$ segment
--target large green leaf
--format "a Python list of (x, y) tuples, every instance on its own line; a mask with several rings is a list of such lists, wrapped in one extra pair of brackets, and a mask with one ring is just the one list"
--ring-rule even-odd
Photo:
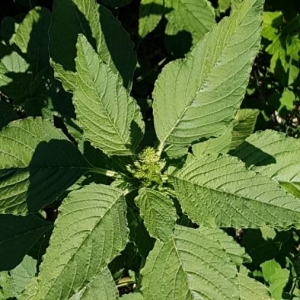
[(46, 231), (50, 230), (52, 226), (52, 223), (47, 222), (33, 215), (24, 216), (20, 216), (6, 215), (0, 214), (0, 258), (1, 256), (0, 265), (0, 271), (5, 270), (10, 270), (17, 266), (21, 262), (23, 258), (26, 254), (42, 235), (44, 235)]
[(121, 81), (117, 75), (111, 71), (110, 67), (104, 63), (83, 35), (79, 35), (77, 46), (78, 51), (76, 60), (77, 78), (77, 82), (73, 100), (80, 125), (84, 131), (85, 138), (90, 141), (92, 145), (109, 155), (129, 155), (133, 154), (143, 136), (144, 126), (139, 108), (134, 100), (123, 86)]
[[(125, 246), (127, 242), (128, 231), (126, 224), (126, 202), (122, 191), (108, 186), (92, 184), (85, 187), (79, 190), (71, 192), (60, 207), (54, 230), (50, 241), (50, 245), (44, 257), (37, 280), (36, 294), (25, 292), (25, 294), (30, 294), (24, 299), (41, 300), (59, 300), (68, 299), (78, 292), (85, 288), (90, 289), (92, 288), (89, 284), (93, 285), (92, 280), (100, 280), (95, 278), (107, 265)], [(107, 277), (107, 272), (100, 277)], [(92, 295), (93, 290), (86, 292)], [(29, 288), (34, 288), (29, 284)]]
[(286, 228), (291, 226), (300, 227), (300, 201), (287, 193), (273, 180), (269, 178), (256, 173), (247, 169), (243, 163), (236, 158), (225, 155), (224, 156), (215, 154), (201, 157), (190, 162), (182, 169), (178, 172), (174, 174), (174, 184), (182, 209), (188, 214), (191, 219), (199, 224), (204, 224), (212, 226), (227, 227), (250, 227), (255, 228), (267, 225), (271, 227)]
[(190, 47), (194, 46), (212, 27), (215, 23), (215, 16), (214, 11), (209, 1), (205, 0), (165, 0), (165, 15), (168, 21), (166, 28), (166, 45), (168, 50), (177, 57), (181, 57), (190, 50)]
[(15, 35), (14, 42), (32, 68), (34, 74), (41, 70), (49, 65), (49, 52), (48, 48), (49, 44), (49, 38), (48, 33), (50, 22), (51, 14), (46, 8), (36, 7), (30, 11), (23, 20), (18, 27)]
[(239, 300), (237, 269), (231, 260), (227, 252), (215, 237), (208, 231), (204, 231), (178, 226), (176, 227), (173, 238), (165, 243), (156, 240), (154, 248), (149, 255), (142, 273), (142, 292), (145, 299), (161, 300), (182, 299), (189, 300), (193, 299), (230, 300)]
[(138, 32), (141, 38), (145, 37), (147, 34), (154, 30), (162, 18), (164, 11), (164, 1), (162, 0), (141, 0), (139, 8), (139, 25)]
[(288, 137), (283, 133), (275, 131), (267, 130), (262, 132), (258, 132), (250, 136), (237, 150), (234, 154), (244, 161), (249, 168), (273, 179), (277, 181), (287, 190), (299, 198), (300, 198), (300, 141), (296, 139)]
[(77, 149), (66, 137), (62, 132), (54, 127), (50, 121), (46, 121), (39, 118), (34, 119), (29, 118), (12, 122), (0, 132), (0, 212), (5, 213), (22, 214), (37, 211), (54, 200), (58, 196), (76, 181), (89, 167), (86, 161)]
[(119, 22), (113, 16), (109, 10), (102, 6), (99, 6), (95, 0), (55, 0), (53, 5), (52, 22), (50, 28), (50, 47), (49, 47), (51, 59), (55, 70), (56, 76), (62, 80), (65, 89), (69, 89), (73, 90), (76, 86), (75, 63), (77, 38), (80, 33), (84, 34), (97, 52), (102, 60), (109, 65), (115, 73), (120, 73), (123, 80), (123, 85), (126, 87), (130, 86), (135, 68), (136, 64), (136, 57), (132, 49), (133, 45), (130, 40), (128, 35)]
[(161, 148), (168, 144), (175, 144), (183, 147), (201, 138), (207, 138), (223, 134), (230, 123), (239, 107), (246, 88), (252, 63), (259, 47), (260, 39), (261, 15), (263, 0), (250, 0), (243, 2), (235, 14), (228, 18), (224, 19), (207, 34), (197, 45), (189, 56), (185, 59), (172, 62), (165, 67), (156, 82), (153, 95), (154, 99), (154, 117), (156, 133), (161, 143)]
[(136, 202), (140, 210), (141, 215), (144, 220), (145, 225), (149, 232), (151, 236), (152, 236), (163, 241), (169, 240), (173, 233), (174, 228), (176, 220), (176, 211), (172, 200), (166, 196), (161, 192), (146, 188), (142, 188), (139, 192)]

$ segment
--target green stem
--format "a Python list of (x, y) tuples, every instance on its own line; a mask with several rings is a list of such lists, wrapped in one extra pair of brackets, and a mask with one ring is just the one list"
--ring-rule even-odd
[(109, 170), (96, 167), (92, 167), (94, 168), (90, 168), (89, 171), (93, 173), (104, 175), (110, 177), (116, 178), (119, 174), (118, 172), (113, 171)]

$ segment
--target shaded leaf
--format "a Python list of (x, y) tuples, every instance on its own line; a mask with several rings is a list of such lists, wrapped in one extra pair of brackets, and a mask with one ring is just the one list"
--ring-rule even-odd
[(33, 215), (21, 216), (5, 215), (1, 214), (0, 217), (0, 254), (1, 258), (0, 263), (0, 270), (10, 270), (14, 268), (21, 262), (23, 258), (40, 237), (44, 235), (47, 231), (51, 229), (52, 223), (47, 222)]
[(149, 33), (153, 31), (158, 24), (162, 18), (164, 11), (164, 1), (162, 0), (141, 0), (139, 8), (139, 23), (138, 32), (140, 37), (143, 38)]
[[(165, 0), (166, 12), (165, 16), (168, 21), (165, 34), (166, 46), (169, 51), (177, 57), (181, 57), (191, 49), (189, 48), (196, 45), (199, 41), (212, 27), (215, 23), (215, 16), (214, 11), (210, 3), (206, 0)], [(182, 48), (182, 46), (187, 46), (187, 48)]]
[(277, 131), (266, 130), (262, 132), (257, 132), (250, 136), (234, 153), (234, 154), (246, 163), (247, 167), (256, 172), (258, 172), (277, 181), (288, 191), (300, 198), (300, 163), (299, 159), (300, 153), (300, 141)]
[(126, 87), (130, 86), (135, 68), (136, 64), (136, 57), (132, 49), (133, 45), (130, 40), (128, 35), (119, 22), (113, 16), (109, 10), (102, 6), (100, 6), (93, 0), (88, 0), (84, 1), (78, 0), (55, 0), (53, 7), (52, 20), (49, 33), (50, 35), (50, 45), (49, 47), (52, 64), (54, 67), (56, 76), (61, 79), (65, 89), (70, 90), (74, 90), (76, 86), (75, 64), (76, 50), (76, 44), (78, 36), (81, 33), (85, 35), (102, 60), (109, 65), (116, 74), (120, 74), (123, 80), (123, 85)]
[(48, 33), (50, 22), (51, 14), (49, 10), (45, 8), (39, 7), (34, 7), (25, 17), (18, 27), (15, 35), (14, 42), (23, 55), (27, 62), (31, 65), (33, 73), (35, 74), (43, 69), (49, 65), (49, 52), (48, 48), (49, 44), (49, 38)]
[(89, 168), (89, 166), (84, 158), (74, 145), (70, 142), (62, 132), (54, 127), (50, 121), (46, 121), (39, 118), (34, 119), (29, 118), (12, 122), (0, 132), (0, 192), (1, 196), (0, 201), (0, 211), (3, 213), (24, 214), (27, 212), (35, 212), (51, 202), (64, 191), (79, 179)]

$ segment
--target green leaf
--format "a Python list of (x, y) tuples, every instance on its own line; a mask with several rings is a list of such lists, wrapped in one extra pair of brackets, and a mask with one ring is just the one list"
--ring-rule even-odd
[[(122, 191), (108, 186), (92, 184), (84, 187), (79, 190), (71, 192), (61, 205), (59, 211), (59, 215), (56, 221), (54, 230), (50, 240), (50, 244), (40, 268), (40, 272), (38, 276), (38, 284), (37, 293), (24, 299), (45, 300), (61, 300), (71, 298), (76, 292), (87, 288), (91, 296), (94, 289), (93, 285), (98, 283), (99, 278), (88, 287), (89, 284), (125, 246), (127, 242), (128, 231), (126, 225), (126, 202)], [(108, 274), (104, 272), (102, 276), (107, 277)]]
[(259, 282), (243, 274), (239, 273), (238, 276), (240, 291), (240, 300), (247, 300), (251, 299), (260, 300), (272, 300), (272, 299), (268, 290), (266, 286), (265, 286)]
[(141, 0), (139, 8), (139, 23), (138, 32), (140, 37), (143, 38), (149, 33), (153, 31), (158, 24), (162, 18), (164, 11), (164, 1), (162, 0)]
[(162, 148), (169, 143), (184, 147), (200, 139), (223, 135), (239, 107), (245, 91), (253, 60), (257, 52), (260, 41), (260, 32), (262, 0), (250, 0), (244, 2), (231, 17), (224, 19), (207, 34), (197, 45), (189, 56), (183, 60), (178, 60), (170, 63), (164, 68), (156, 82), (153, 96), (155, 100), (153, 105), (155, 129)]
[(182, 57), (185, 53), (189, 52), (190, 48), (196, 45), (199, 40), (210, 30), (215, 23), (215, 16), (214, 11), (210, 3), (206, 0), (165, 0), (165, 16), (168, 21), (165, 34), (166, 46), (170, 53), (178, 57)]
[(7, 96), (13, 98), (21, 98), (26, 90), (27, 90), (31, 81), (32, 76), (29, 64), (17, 53), (13, 51), (8, 47), (1, 43), (0, 44), (0, 84), (1, 92)]
[(160, 240), (165, 241), (169, 240), (173, 233), (174, 228), (176, 220), (176, 211), (172, 200), (164, 195), (163, 193), (148, 188), (144, 188), (139, 191), (139, 196), (135, 199), (137, 204), (140, 209), (141, 216), (144, 220), (144, 223), (150, 234), (152, 236)]
[[(26, 255), (20, 264), (12, 270), (10, 272), (13, 284), (14, 284), (15, 290), (17, 294), (19, 294), (24, 290), (26, 285), (30, 282), (33, 277), (35, 277), (37, 270), (37, 261), (31, 257), (27, 255)], [(15, 226), (17, 222), (13, 225)]]
[(102, 6), (99, 7), (96, 1), (92, 0), (80, 1), (82, 0), (55, 0), (53, 7), (52, 20), (49, 33), (50, 35), (50, 43), (49, 47), (52, 64), (54, 67), (56, 76), (62, 80), (64, 88), (68, 90), (74, 90), (76, 86), (75, 64), (76, 50), (76, 44), (78, 36), (81, 33), (85, 35), (102, 60), (109, 65), (116, 74), (120, 74), (123, 80), (123, 85), (126, 87), (130, 86), (135, 68), (136, 64), (136, 57), (132, 49), (133, 45), (129, 38), (129, 36), (118, 21), (113, 16), (109, 10)]
[(27, 62), (31, 65), (33, 73), (35, 74), (43, 69), (49, 65), (49, 52), (48, 48), (49, 44), (49, 39), (48, 32), (51, 18), (51, 14), (49, 10), (45, 8), (39, 7), (34, 7), (25, 17), (18, 27), (15, 35), (14, 42), (23, 55)]
[(182, 208), (195, 223), (211, 226), (241, 228), (239, 227), (255, 228), (267, 225), (271, 227), (286, 228), (291, 226), (300, 227), (300, 204), (299, 200), (288, 194), (273, 180), (249, 170), (237, 158), (224, 155), (216, 155), (204, 156), (193, 160), (178, 172), (174, 174), (174, 183), (176, 192)]
[(0, 132), (0, 213), (24, 214), (37, 211), (54, 200), (58, 196), (80, 178), (83, 173), (89, 169), (89, 166), (83, 157), (74, 145), (67, 140), (66, 136), (52, 125), (50, 121), (46, 121), (39, 118), (34, 119), (29, 118), (12, 122)]
[(0, 254), (1, 258), (0, 263), (0, 270), (10, 270), (17, 266), (21, 262), (23, 258), (26, 254), (37, 241), (40, 237), (44, 235), (47, 231), (51, 229), (53, 223), (46, 222), (39, 218), (33, 215), (21, 216), (6, 215), (0, 214)]
[(291, 193), (300, 198), (300, 163), (299, 159), (300, 153), (300, 141), (296, 139), (289, 137), (282, 133), (275, 131), (267, 130), (262, 132), (258, 132), (250, 136), (233, 154), (238, 157), (252, 170), (277, 181), (278, 182)]
[(77, 46), (78, 52), (76, 60), (77, 75), (77, 82), (73, 100), (80, 125), (84, 131), (84, 137), (91, 142), (94, 147), (99, 148), (108, 155), (129, 155), (133, 154), (143, 136), (144, 126), (139, 108), (134, 100), (122, 85), (122, 83), (116, 74), (112, 72), (108, 65), (104, 63), (83, 35), (79, 35)]
[(279, 100), (281, 104), (279, 109), (280, 111), (283, 107), (284, 108), (288, 110), (293, 110), (294, 106), (295, 98), (296, 98), (295, 94), (291, 91), (285, 88)]
[(264, 278), (270, 285), (270, 291), (275, 300), (281, 300), (284, 287), (285, 287), (289, 279), (289, 270), (285, 269), (282, 269), (280, 265), (275, 260), (271, 260), (261, 264), (262, 271)]
[(90, 299), (97, 300), (115, 300), (119, 299), (119, 294), (114, 281), (110, 272), (106, 266), (102, 271), (95, 276), (90, 283), (85, 286), (81, 291), (73, 295), (69, 300), (92, 300)]
[(192, 300), (190, 299), (233, 300), (239, 300), (237, 270), (224, 249), (214, 237), (198, 230), (179, 226), (176, 226), (173, 238), (169, 241), (165, 243), (156, 240), (154, 248), (150, 253), (148, 257), (144, 268), (141, 272), (142, 276), (142, 293), (145, 299), (162, 300), (181, 299)]

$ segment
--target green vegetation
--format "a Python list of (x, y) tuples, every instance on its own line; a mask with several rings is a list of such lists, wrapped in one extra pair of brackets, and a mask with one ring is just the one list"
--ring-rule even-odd
[(144, 300), (263, 300), (300, 299), (300, 143), (299, 138), (300, 102), (300, 8), (296, 1), (250, 0), (101, 0), (15, 0), (1, 9), (0, 81), (0, 299), (35, 300)]

